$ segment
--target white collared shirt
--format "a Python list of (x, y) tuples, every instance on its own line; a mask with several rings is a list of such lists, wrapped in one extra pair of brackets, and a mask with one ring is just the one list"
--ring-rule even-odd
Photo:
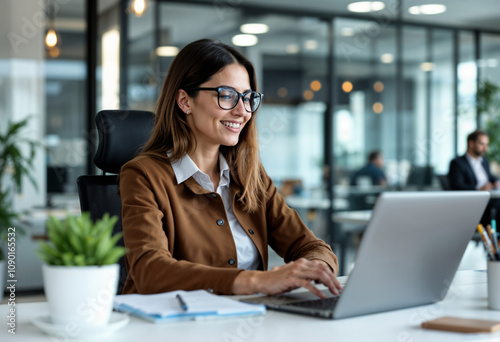
[(482, 187), (488, 183), (489, 179), (487, 174), (482, 164), (483, 159), (480, 155), (478, 158), (475, 158), (468, 153), (466, 153), (466, 158), (469, 163), (470, 164), (475, 176), (477, 180), (476, 190)]
[[(226, 214), (236, 247), (237, 252), (238, 268), (249, 270), (256, 270), (260, 263), (258, 250), (253, 242), (246, 233), (234, 214), (232, 204), (230, 185), (230, 178), (229, 167), (224, 156), (219, 153), (219, 167), (221, 171), (219, 184), (216, 191), (221, 197), (223, 201)], [(214, 186), (209, 176), (201, 171), (188, 155), (186, 155), (180, 159), (171, 163), (178, 184), (182, 183), (192, 176), (199, 185), (208, 191), (214, 192)]]

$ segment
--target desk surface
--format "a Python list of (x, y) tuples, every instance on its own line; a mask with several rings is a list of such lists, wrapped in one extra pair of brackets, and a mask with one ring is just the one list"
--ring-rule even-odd
[[(420, 328), (420, 322), (446, 315), (481, 319), (500, 320), (500, 311), (487, 310), (487, 298), (486, 273), (482, 271), (460, 271), (455, 278), (448, 294), (444, 300), (435, 304), (377, 314), (339, 320), (328, 320), (272, 311), (268, 311), (265, 316), (221, 319), (208, 321), (189, 321), (154, 324), (132, 317), (128, 325), (110, 336), (92, 341), (152, 341), (265, 341), (281, 342), (319, 340), (324, 341), (397, 341), (401, 342), (464, 341), (476, 340), (487, 341), (499, 341), (500, 333), (475, 335), (425, 330)], [(32, 342), (41, 341), (63, 341), (46, 335), (31, 323), (32, 317), (48, 313), (47, 303), (27, 303), (17, 305), (17, 317), (16, 336), (9, 334), (5, 323), (0, 326), (0, 341)], [(9, 308), (7, 305), (0, 305), (0, 314), (4, 323)]]
[(359, 210), (357, 211), (341, 211), (335, 212), (332, 216), (332, 221), (339, 223), (345, 223), (354, 224), (367, 225), (371, 218), (372, 214), (372, 210)]
[(500, 189), (495, 189), (491, 191), (490, 190), (490, 194), (491, 198), (500, 198)]

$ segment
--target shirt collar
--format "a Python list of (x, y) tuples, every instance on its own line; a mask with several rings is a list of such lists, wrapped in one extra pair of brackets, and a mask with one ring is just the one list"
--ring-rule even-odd
[[(178, 184), (182, 183), (191, 177), (198, 172), (204, 174), (187, 154), (178, 160), (171, 162), (172, 167)], [(229, 184), (229, 166), (224, 156), (219, 152), (219, 167), (221, 171), (221, 179), (220, 186)]]
[(220, 153), (219, 154), (219, 167), (221, 171), (221, 175), (220, 184), (218, 185), (222, 186), (229, 185), (230, 180), (229, 173), (229, 166), (224, 156)]
[(472, 156), (468, 153), (466, 153), (466, 158), (469, 162), (470, 163), (482, 163), (483, 159), (483, 157), (481, 156), (479, 156), (476, 158)]

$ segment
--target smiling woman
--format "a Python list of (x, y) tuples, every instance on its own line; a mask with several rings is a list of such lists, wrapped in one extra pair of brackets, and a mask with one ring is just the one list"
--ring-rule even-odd
[[(223, 294), (280, 293), (302, 286), (321, 297), (325, 296), (310, 282), (316, 281), (327, 285), (332, 293), (338, 293), (341, 284), (335, 279), (338, 267), (337, 259), (327, 244), (317, 238), (304, 224), (296, 212), (288, 207), (264, 169), (259, 158), (257, 139), (256, 116), (263, 95), (257, 91), (253, 65), (237, 50), (220, 42), (204, 39), (190, 44), (180, 51), (169, 69), (157, 106), (155, 126), (151, 137), (140, 155), (123, 167), (120, 174), (120, 191), (122, 198), (122, 221), (125, 246), (129, 249), (126, 259), (128, 277), (123, 293), (155, 293), (181, 289), (185, 290), (204, 289)], [(287, 264), (268, 271), (268, 245), (284, 258)]]

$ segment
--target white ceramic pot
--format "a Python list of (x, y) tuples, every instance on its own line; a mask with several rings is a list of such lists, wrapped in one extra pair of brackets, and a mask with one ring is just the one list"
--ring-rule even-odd
[(112, 310), (112, 305), (117, 289), (119, 270), (119, 264), (100, 266), (54, 266), (43, 264), (43, 270), (44, 288), (49, 307), (52, 323), (59, 324), (75, 324), (78, 326), (101, 326), (107, 324)]
[(5, 277), (6, 271), (6, 264), (5, 260), (1, 260), (0, 263), (0, 303), (2, 303), (3, 299), (3, 295), (6, 288), (6, 281)]

